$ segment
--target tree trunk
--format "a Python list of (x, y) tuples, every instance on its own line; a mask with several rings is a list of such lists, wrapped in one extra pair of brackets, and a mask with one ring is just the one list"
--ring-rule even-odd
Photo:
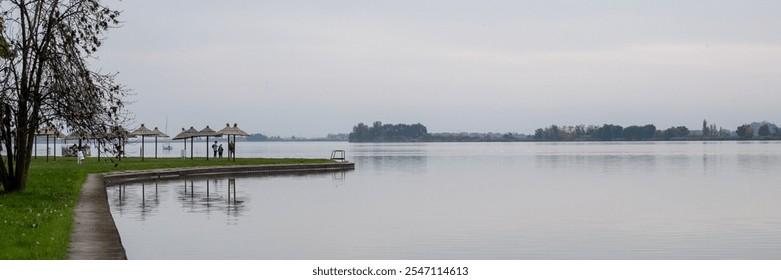
[[(7, 175), (3, 180), (4, 192), (22, 192), (26, 190), (29, 170), (32, 157), (32, 151), (35, 138), (35, 132), (37, 129), (37, 125), (29, 125), (37, 123), (38, 119), (34, 117), (30, 120), (23, 118), (19, 118), (19, 124), (17, 133), (14, 138), (15, 145), (11, 151), (13, 151), (13, 156), (9, 153), (7, 158), (8, 162), (7, 169)], [(26, 110), (20, 110), (20, 113), (26, 113)], [(37, 113), (37, 109), (32, 111)]]
[(13, 147), (13, 150), (9, 150), (6, 154), (6, 162), (3, 163), (3, 176), (2, 184), (5, 192), (22, 192), (26, 190), (27, 172), (29, 168), (29, 158), (22, 155), (21, 147), (29, 145), (23, 139), (25, 137), (16, 137), (16, 141), (17, 145)]

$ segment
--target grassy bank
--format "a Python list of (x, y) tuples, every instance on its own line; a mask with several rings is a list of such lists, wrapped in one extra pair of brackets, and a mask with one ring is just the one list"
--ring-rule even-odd
[(119, 162), (108, 160), (98, 162), (95, 158), (85, 160), (82, 165), (77, 165), (74, 158), (59, 158), (55, 161), (50, 158), (48, 163), (44, 158), (40, 157), (31, 163), (29, 180), (26, 192), (0, 195), (0, 259), (63, 259), (67, 258), (70, 235), (73, 224), (73, 214), (81, 187), (85, 181), (88, 174), (128, 170), (144, 170), (164, 168), (207, 166), (309, 163), (331, 162), (325, 159), (238, 159), (234, 162), (227, 159), (213, 159), (197, 158), (193, 160), (176, 158), (158, 159), (146, 158), (143, 162), (138, 158), (127, 158)]

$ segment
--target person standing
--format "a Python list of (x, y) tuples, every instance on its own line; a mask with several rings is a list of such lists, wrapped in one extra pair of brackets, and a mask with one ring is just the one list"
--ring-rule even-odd
[(82, 151), (82, 150), (79, 149), (76, 153), (77, 163), (78, 164), (80, 165), (84, 159), (84, 155)]
[(223, 158), (223, 152), (224, 150), (222, 144), (220, 144), (218, 148), (218, 150), (219, 158)]
[(213, 150), (213, 157), (216, 158), (218, 153), (218, 148), (217, 141), (214, 141), (214, 144), (211, 146)]
[(235, 159), (235, 142), (230, 142), (228, 143), (229, 157), (234, 157)]

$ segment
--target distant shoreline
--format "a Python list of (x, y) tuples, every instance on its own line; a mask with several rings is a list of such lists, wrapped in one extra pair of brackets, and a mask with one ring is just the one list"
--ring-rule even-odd
[[(360, 141), (338, 140), (321, 140), (313, 139), (291, 140), (245, 140), (237, 139), (237, 142), (281, 143), (282, 142), (335, 142), (358, 143), (482, 143), (486, 143), (503, 142), (507, 143), (512, 142), (676, 142), (699, 141), (716, 141), (721, 142), (732, 141), (736, 142), (751, 141), (781, 141), (781, 138), (773, 138), (761, 139), (757, 138), (747, 139), (734, 139), (730, 138), (716, 139), (708, 139), (688, 138), (686, 139), (660, 139), (638, 140), (559, 140), (538, 140), (534, 139), (514, 140), (454, 140), (444, 141), (432, 140), (410, 141)], [(135, 144), (140, 143), (139, 141), (129, 141), (128, 144)], [(196, 143), (202, 143), (206, 141), (195, 140)], [(172, 141), (170, 143), (180, 142), (178, 141)], [(148, 140), (144, 143), (151, 143)], [(45, 141), (42, 143), (37, 144), (45, 144)]]
[[(472, 140), (456, 141), (458, 140), (450, 141), (415, 141), (345, 141), (343, 142), (356, 143), (502, 143), (525, 142), (539, 143), (554, 142), (584, 143), (585, 142), (627, 142), (631, 143), (648, 142), (701, 142), (705, 141), (712, 142), (740, 142), (763, 141), (781, 141), (781, 138), (763, 139), (693, 139), (661, 139), (639, 140), (627, 140), (623, 139), (619, 140), (537, 140), (533, 139), (525, 140)], [(299, 141), (303, 143), (307, 141)]]

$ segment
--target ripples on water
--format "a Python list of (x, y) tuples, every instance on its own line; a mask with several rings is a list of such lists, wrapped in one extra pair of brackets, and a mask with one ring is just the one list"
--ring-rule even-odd
[(327, 157), (332, 149), (345, 149), (356, 166), (356, 171), (307, 175), (192, 179), (108, 187), (109, 203), (130, 259), (780, 259), (781, 255), (781, 191), (777, 184), (781, 176), (781, 144), (757, 142), (518, 143), (354, 144), (338, 143), (241, 143), (247, 156), (280, 157)]

